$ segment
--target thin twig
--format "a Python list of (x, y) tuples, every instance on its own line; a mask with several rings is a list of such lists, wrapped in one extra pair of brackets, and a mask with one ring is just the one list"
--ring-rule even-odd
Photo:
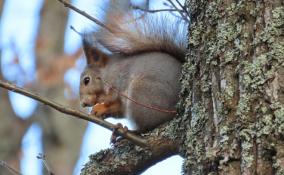
[(66, 7), (71, 9), (80, 14), (83, 16), (84, 16), (94, 22), (98, 25), (106, 29), (110, 32), (113, 33), (113, 30), (109, 27), (99, 20), (95, 18), (87, 13), (77, 8), (71, 4), (67, 2), (64, 0), (57, 0), (61, 3)]
[[(89, 115), (79, 111), (69, 108), (66, 107), (57, 103), (42, 97), (34, 93), (30, 92), (11, 83), (5, 82), (0, 80), (0, 87), (10, 90), (10, 91), (18, 93), (24, 95), (40, 102), (51, 107), (56, 110), (69, 115), (71, 116), (95, 123), (103, 127), (112, 131), (117, 129), (117, 127), (113, 124), (97, 117), (94, 115)], [(120, 128), (116, 130), (118, 134), (123, 137), (142, 147), (146, 147), (148, 146), (145, 140), (129, 132), (125, 132), (122, 128)]]
[(187, 15), (189, 18), (190, 16), (190, 15), (188, 11), (184, 5), (183, 6), (179, 0), (176, 0), (176, 1), (183, 10)]
[(183, 8), (183, 6), (179, 0), (176, 0), (176, 1), (181, 8)]
[(79, 35), (79, 36), (84, 37), (84, 35), (78, 31), (71, 25), (70, 28), (72, 30)]
[(51, 170), (51, 169), (46, 160), (46, 156), (43, 154), (39, 153), (37, 156), (38, 159), (42, 160), (43, 163), (45, 168), (46, 168), (47, 171), (49, 175), (55, 175)]
[[(178, 11), (184, 20), (189, 21), (187, 17), (187, 16), (184, 15), (184, 10), (179, 10), (181, 11)], [(172, 6), (174, 9), (179, 9), (173, 2), (172, 0), (167, 0)]]
[(132, 6), (133, 9), (141, 10), (142, 11), (151, 13), (162, 12), (166, 12), (164, 11), (168, 12), (171, 11), (169, 12), (176, 11), (182, 11), (179, 9), (158, 9), (156, 10), (144, 9), (138, 6)]
[(23, 175), (21, 173), (8, 165), (5, 161), (1, 160), (0, 161), (0, 166), (1, 166), (7, 169), (12, 173), (16, 175)]
[(146, 9), (148, 9), (149, 11), (150, 5), (150, 0), (146, 0)]

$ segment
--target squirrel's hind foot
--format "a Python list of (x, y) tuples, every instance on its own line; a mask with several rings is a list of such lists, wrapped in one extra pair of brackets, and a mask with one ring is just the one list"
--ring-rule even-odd
[(124, 134), (128, 132), (129, 131), (127, 126), (123, 126), (121, 123), (117, 123), (114, 128), (113, 131), (112, 135), (111, 136), (110, 143), (115, 146), (119, 143), (117, 142), (119, 142), (124, 139), (124, 138), (118, 135), (117, 131), (120, 129), (122, 130)]

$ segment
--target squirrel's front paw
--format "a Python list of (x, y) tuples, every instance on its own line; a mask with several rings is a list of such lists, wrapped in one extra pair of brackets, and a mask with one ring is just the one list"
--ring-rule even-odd
[(105, 119), (107, 114), (108, 114), (108, 105), (107, 107), (104, 103), (100, 103), (95, 105), (94, 106), (92, 109), (91, 114), (95, 115), (100, 118)]

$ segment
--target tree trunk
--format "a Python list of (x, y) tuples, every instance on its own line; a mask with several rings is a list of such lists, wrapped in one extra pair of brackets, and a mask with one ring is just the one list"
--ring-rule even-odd
[[(0, 124), (0, 136), (1, 140), (0, 145), (0, 160), (5, 161), (7, 164), (15, 169), (19, 169), (20, 165), (21, 153), (21, 144), (22, 138), (29, 127), (32, 121), (32, 117), (28, 119), (25, 120), (17, 117), (12, 108), (7, 91), (3, 89), (0, 89)], [(8, 174), (9, 171), (4, 167), (0, 165), (0, 174)], [(0, 68), (0, 77), (1, 81), (3, 79), (1, 67)], [(0, 51), (0, 60), (1, 58), (1, 49)]]
[[(179, 114), (177, 118), (153, 131), (144, 137), (150, 141), (152, 148), (158, 146), (162, 152), (158, 157), (153, 156), (155, 149), (151, 150), (134, 147), (130, 148), (127, 144), (122, 143), (119, 147), (103, 151), (90, 157), (90, 161), (82, 171), (82, 174), (136, 174), (148, 168), (156, 162), (160, 161), (173, 154), (181, 154), (185, 159), (183, 170), (183, 174), (284, 174), (284, 166), (284, 73), (284, 4), (283, 0), (269, 1), (234, 1), (230, 0), (210, 1), (203, 1), (188, 0), (186, 4), (191, 14), (191, 24), (189, 28), (189, 49), (186, 60), (182, 70), (182, 82), (181, 99), (179, 103)], [(141, 162), (146, 160), (143, 168), (137, 164), (134, 168), (132, 162)], [(177, 148), (166, 145), (172, 141)], [(168, 142), (161, 142), (160, 138), (164, 138)]]
[(278, 174), (284, 173), (284, 146), (283, 141), (284, 107), (284, 75), (284, 56), (284, 37), (283, 33), (284, 23), (284, 1), (238, 1), (224, 0), (216, 2), (188, 0), (187, 3), (192, 16), (192, 21), (189, 34), (189, 46), (190, 50), (183, 71), (183, 78), (182, 107), (192, 112), (184, 112), (183, 117), (190, 119), (190, 126), (187, 132), (187, 144), (185, 168), (186, 174)]
[[(37, 48), (36, 52), (38, 65), (37, 72), (38, 70), (39, 80), (37, 87), (42, 94), (42, 95), (62, 104), (67, 104), (75, 108), (78, 108), (78, 102), (73, 104), (68, 101), (64, 96), (64, 86), (65, 88), (63, 77), (66, 70), (65, 64), (75, 60), (63, 55), (64, 36), (68, 13), (58, 1), (51, 1), (45, 1), (41, 13), (41, 21), (37, 41)], [(51, 169), (55, 174), (72, 174), (75, 165), (80, 153), (80, 148), (83, 136), (85, 130), (86, 122), (80, 120), (76, 120), (64, 117), (64, 114), (60, 113), (40, 104), (40, 105), (36, 112), (37, 117), (43, 129), (43, 141), (44, 153), (47, 157), (48, 162), (50, 163)]]
[[(22, 138), (32, 122), (32, 118), (30, 118), (25, 120), (17, 117), (12, 108), (7, 91), (3, 89), (0, 89), (0, 145), (0, 160), (4, 161), (11, 167), (18, 170), (20, 166), (21, 152), (21, 144)], [(6, 167), (0, 166), (0, 174), (10, 174)], [(0, 23), (3, 11), (4, 1), (0, 1)], [(0, 66), (0, 79), (3, 80), (2, 71)], [(0, 48), (0, 59), (1, 61), (2, 51), (1, 53), (2, 48)]]
[[(10, 166), (18, 170), (20, 166), (21, 152), (21, 144), (22, 138), (27, 130), (31, 123), (31, 119), (23, 120), (25, 119), (18, 118), (11, 107), (7, 91), (1, 88), (0, 93), (0, 128), (0, 136), (1, 140), (0, 145), (0, 160), (4, 161)], [(6, 168), (2, 166), (0, 166), (0, 174), (9, 174)]]

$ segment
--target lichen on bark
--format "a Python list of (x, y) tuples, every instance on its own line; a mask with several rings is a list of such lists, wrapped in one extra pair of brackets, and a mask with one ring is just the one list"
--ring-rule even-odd
[[(189, 52), (187, 56), (187, 62), (183, 67), (183, 87), (184, 91), (190, 91), (191, 96), (187, 96), (183, 102), (187, 102), (190, 113), (186, 114), (191, 120), (198, 121), (192, 116), (196, 113), (206, 112), (206, 95), (205, 91), (199, 91), (197, 87), (203, 87), (207, 82), (206, 92), (212, 92), (214, 115), (214, 120), (209, 120), (213, 116), (207, 115), (197, 118), (203, 122), (214, 121), (212, 129), (214, 140), (211, 148), (207, 146), (204, 154), (198, 154), (205, 144), (208, 133), (204, 134), (206, 128), (198, 128), (191, 124), (187, 132), (188, 147), (185, 165), (185, 172), (196, 174), (204, 173), (233, 174), (260, 172), (270, 174), (282, 172), (279, 162), (283, 162), (283, 157), (281, 149), (283, 144), (283, 138), (281, 133), (283, 129), (283, 78), (279, 77), (283, 74), (284, 56), (283, 24), (284, 20), (283, 15), (283, 2), (279, 1), (272, 2), (262, 1), (232, 1), (228, 0), (210, 1), (200, 1), (188, 0), (187, 3), (191, 11), (192, 21), (189, 36)], [(199, 133), (193, 133), (195, 129), (199, 129)], [(202, 171), (194, 168), (203, 167)], [(194, 107), (199, 103), (199, 108)], [(201, 134), (205, 138), (199, 138)]]

